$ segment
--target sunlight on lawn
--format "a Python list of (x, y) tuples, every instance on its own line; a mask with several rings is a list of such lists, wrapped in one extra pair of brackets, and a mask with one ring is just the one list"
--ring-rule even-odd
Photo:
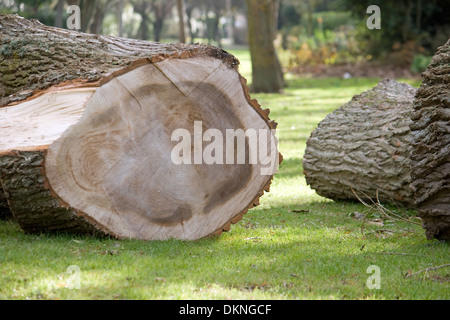
[[(270, 118), (278, 123), (279, 149), (285, 158), (273, 180), (270, 192), (262, 196), (260, 206), (253, 208), (229, 231), (218, 237), (189, 242), (176, 240), (146, 242), (133, 240), (98, 239), (85, 236), (59, 235), (28, 235), (23, 233), (15, 222), (0, 222), (0, 299), (254, 299), (449, 299), (448, 278), (444, 269), (429, 273), (426, 278), (405, 279), (403, 275), (409, 270), (420, 270), (429, 266), (447, 263), (450, 256), (448, 246), (437, 241), (427, 241), (420, 226), (410, 231), (388, 235), (375, 233), (375, 227), (367, 227), (363, 234), (361, 222), (349, 217), (354, 211), (365, 212), (366, 208), (358, 203), (335, 202), (319, 196), (307, 186), (301, 167), (307, 138), (325, 116), (358, 94), (373, 87), (380, 79), (353, 78), (345, 80), (337, 78), (316, 79), (287, 75), (288, 85), (283, 94), (251, 94), (263, 107), (271, 109)], [(374, 264), (382, 269), (382, 289), (375, 291), (366, 288), (367, 267)], [(66, 271), (71, 264), (79, 267), (81, 288), (77, 290), (69, 289), (72, 274)], [(249, 51), (235, 51), (242, 63), (241, 71), (247, 78), (251, 73)], [(415, 214), (410, 211), (398, 209), (401, 214)]]

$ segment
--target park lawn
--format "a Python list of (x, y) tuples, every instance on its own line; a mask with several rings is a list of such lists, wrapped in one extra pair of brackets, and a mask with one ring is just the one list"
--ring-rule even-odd
[[(271, 118), (279, 123), (280, 150), (284, 159), (272, 184), (271, 191), (262, 197), (260, 206), (249, 211), (240, 222), (219, 237), (194, 241), (169, 240), (165, 241), (151, 241), (100, 239), (62, 234), (58, 235), (26, 235), (14, 221), (0, 221), (0, 299), (272, 299), (450, 299), (449, 268), (431, 270), (409, 277), (404, 276), (431, 267), (441, 266), (450, 262), (450, 251), (447, 243), (426, 239), (420, 226), (404, 224), (410, 231), (399, 231), (393, 226), (389, 227), (394, 233), (379, 233), (380, 227), (366, 225), (363, 230), (361, 222), (351, 217), (352, 212), (366, 213), (368, 209), (360, 203), (336, 202), (320, 197), (306, 185), (302, 170), (302, 157), (309, 134), (325, 116), (357, 94), (374, 86), (381, 79), (312, 79), (288, 76), (289, 86), (283, 94), (253, 94), (263, 107), (271, 109)], [(380, 289), (370, 289), (366, 284), (372, 274), (366, 272), (370, 265), (378, 266), (380, 273)], [(414, 217), (416, 212), (390, 207), (394, 211), (406, 217)], [(243, 63), (249, 56), (245, 51), (235, 53)], [(246, 77), (252, 68), (243, 64), (242, 72)], [(412, 85), (419, 86), (419, 81), (411, 81)], [(76, 273), (68, 272), (73, 268), (80, 271)]]

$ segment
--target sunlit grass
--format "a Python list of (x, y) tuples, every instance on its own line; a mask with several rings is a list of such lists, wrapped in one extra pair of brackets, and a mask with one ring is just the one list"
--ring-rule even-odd
[[(289, 76), (289, 85), (283, 94), (253, 94), (263, 107), (272, 109), (270, 117), (278, 122), (280, 146), (284, 159), (268, 193), (261, 198), (261, 205), (249, 211), (239, 223), (219, 237), (189, 242), (176, 240), (146, 242), (135, 240), (98, 239), (85, 236), (57, 235), (25, 235), (14, 221), (0, 222), (0, 299), (450, 299), (449, 271), (444, 268), (409, 278), (404, 277), (405, 273), (448, 263), (450, 259), (448, 244), (437, 241), (427, 241), (420, 227), (410, 225), (411, 232), (375, 233), (378, 227), (368, 226), (362, 231), (361, 222), (350, 217), (351, 212), (367, 212), (362, 204), (337, 202), (320, 197), (306, 185), (302, 170), (302, 160), (306, 141), (310, 133), (325, 116), (357, 94), (374, 86), (380, 79), (311, 79)], [(381, 290), (371, 290), (365, 285), (369, 275), (366, 271), (370, 265), (377, 265), (381, 271)], [(73, 288), (74, 274), (68, 273), (68, 266), (79, 266), (80, 289)], [(404, 215), (415, 215), (414, 211), (390, 208)], [(242, 52), (244, 62), (249, 53)]]

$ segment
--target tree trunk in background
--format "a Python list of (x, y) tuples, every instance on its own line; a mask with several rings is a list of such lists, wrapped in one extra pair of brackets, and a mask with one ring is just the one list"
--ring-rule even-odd
[(313, 22), (312, 18), (313, 12), (310, 4), (308, 5), (307, 14), (307, 31), (308, 37), (312, 37), (313, 29)]
[(155, 1), (151, 2), (151, 10), (155, 16), (153, 23), (154, 41), (159, 42), (161, 39), (161, 34), (164, 26), (164, 22), (169, 14), (173, 8), (175, 4), (175, 0), (166, 0), (162, 1)]
[(91, 23), (89, 28), (90, 32), (91, 33), (96, 34), (100, 34), (102, 33), (103, 23), (106, 13), (110, 4), (111, 4), (112, 0), (97, 0), (96, 6), (94, 9), (94, 11)]
[(93, 14), (95, 8), (97, 4), (98, 0), (80, 0), (81, 18), (81, 31), (83, 32), (87, 32), (90, 25), (90, 21)]
[[(0, 41), (8, 51), (0, 66), (0, 181), (15, 220), (27, 232), (60, 231), (106, 234), (120, 238), (134, 238), (147, 240), (175, 238), (190, 240), (219, 234), (241, 219), (248, 209), (259, 204), (259, 198), (267, 191), (279, 160), (273, 131), (277, 125), (268, 118), (269, 111), (261, 109), (258, 103), (250, 98), (245, 82), (237, 70), (238, 61), (230, 54), (217, 48), (200, 45), (166, 44), (89, 34), (45, 26), (36, 21), (29, 21), (16, 15), (0, 15)], [(217, 132), (224, 138), (230, 129), (255, 130), (269, 136), (256, 142), (250, 137), (243, 137), (241, 145), (220, 142)], [(269, 151), (275, 160), (268, 175), (263, 169), (269, 167), (261, 161), (250, 162), (248, 156), (259, 148)], [(229, 155), (237, 157), (236, 150), (245, 152), (246, 162), (229, 161)], [(187, 147), (180, 150), (180, 136), (173, 135), (181, 130)], [(183, 157), (190, 163), (176, 164), (174, 157)], [(207, 132), (214, 132), (214, 140), (204, 138)], [(221, 147), (226, 152), (226, 163), (219, 153)], [(200, 132), (194, 127), (200, 121)]]
[(119, 0), (117, 3), (117, 15), (118, 31), (118, 35), (119, 37), (123, 37), (123, 16), (124, 4), (124, 0)]
[(422, 0), (417, 0), (416, 7), (416, 27), (418, 31), (419, 35), (420, 34), (422, 27), (422, 13), (423, 15), (422, 8)]
[(412, 187), (419, 215), (423, 220), (423, 224), (428, 239), (435, 238), (439, 239), (450, 240), (450, 39), (445, 45), (439, 48), (427, 70), (422, 74), (423, 82), (417, 93), (412, 116), (411, 130), (412, 140), (411, 163)]
[(153, 40), (157, 42), (160, 42), (161, 38), (161, 34), (163, 26), (164, 20), (165, 19), (156, 18), (154, 22), (153, 23), (153, 32), (154, 36)]
[(141, 2), (137, 3), (134, 4), (134, 12), (138, 13), (141, 17), (141, 23), (136, 38), (138, 38), (144, 40), (148, 40), (148, 14), (147, 12), (148, 8), (148, 4), (145, 0), (141, 0)]
[(143, 40), (148, 40), (149, 36), (148, 35), (148, 16), (146, 12), (144, 11), (139, 13), (141, 14), (141, 22), (140, 33), (141, 37), (139, 37)]
[(233, 45), (234, 43), (234, 20), (232, 6), (232, 0), (226, 0), (226, 6), (225, 4), (226, 10), (226, 15), (227, 23), (226, 28), (227, 32), (227, 36), (230, 41), (230, 44)]
[(184, 7), (183, 0), (177, 0), (177, 10), (179, 21), (179, 42), (184, 43), (186, 43), (185, 29), (184, 14)]
[(219, 26), (220, 24), (220, 19), (221, 15), (220, 8), (216, 7), (214, 7), (214, 16), (215, 14), (213, 29), (213, 37), (216, 42), (217, 42), (217, 46), (220, 48), (222, 48), (222, 42), (221, 38), (222, 38)]
[(194, 33), (191, 20), (192, 16), (192, 12), (195, 7), (192, 5), (187, 5), (186, 7), (186, 11), (187, 21), (186, 21), (189, 32), (190, 39), (190, 43), (193, 44), (194, 44), (195, 37), (195, 33)]
[(247, 6), (247, 13), (250, 51), (252, 64), (252, 90), (256, 92), (280, 92), (284, 86), (283, 72), (273, 42), (274, 36), (274, 22), (275, 14), (274, 12), (276, 1), (272, 0), (246, 0)]
[(64, 27), (63, 23), (63, 19), (65, 6), (65, 0), (58, 0), (57, 4), (55, 8), (55, 27), (62, 28)]
[(408, 0), (406, 5), (405, 12), (405, 23), (403, 24), (402, 33), (402, 42), (407, 42), (409, 39), (409, 34), (411, 29), (412, 23), (412, 19), (411, 15), (413, 7), (413, 5), (412, 0)]
[(413, 207), (413, 201), (412, 192), (409, 187), (410, 181), (409, 161), (410, 135), (409, 125), (412, 121), (408, 118), (412, 110), (412, 106), (416, 89), (406, 84), (399, 83), (392, 80), (383, 80), (374, 88), (356, 96), (350, 101), (326, 117), (312, 133), (307, 143), (303, 161), (303, 168), (307, 183), (320, 195), (335, 200), (358, 200), (352, 190), (363, 199), (371, 198), (376, 200), (377, 190), (379, 201)]

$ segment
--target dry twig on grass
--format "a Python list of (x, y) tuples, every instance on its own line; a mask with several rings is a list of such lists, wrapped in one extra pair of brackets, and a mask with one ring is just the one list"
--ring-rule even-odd
[(409, 272), (403, 277), (407, 278), (412, 277), (419, 274), (423, 272), (425, 272), (424, 278), (425, 277), (428, 271), (435, 270), (446, 267), (448, 267), (450, 266), (450, 262), (449, 264), (445, 264), (440, 266), (434, 267), (429, 267), (425, 269), (418, 271), (414, 273), (409, 273)]
[[(364, 215), (363, 221), (361, 227), (361, 233), (364, 234), (364, 227), (367, 217), (373, 212), (378, 212), (382, 218), (386, 219), (390, 221), (400, 230), (405, 232), (409, 232), (412, 230), (399, 226), (398, 222), (402, 221), (405, 222), (418, 225), (422, 225), (407, 218), (401, 216), (393, 212), (382, 205), (379, 199), (378, 190), (376, 192), (376, 203), (373, 199), (363, 192), (361, 192), (364, 196), (372, 202), (372, 205), (367, 203), (358, 196), (354, 189), (350, 187), (352, 191), (355, 196), (362, 204), (370, 209), (367, 214)], [(384, 231), (388, 231), (393, 233), (393, 231), (388, 229), (383, 229)]]

